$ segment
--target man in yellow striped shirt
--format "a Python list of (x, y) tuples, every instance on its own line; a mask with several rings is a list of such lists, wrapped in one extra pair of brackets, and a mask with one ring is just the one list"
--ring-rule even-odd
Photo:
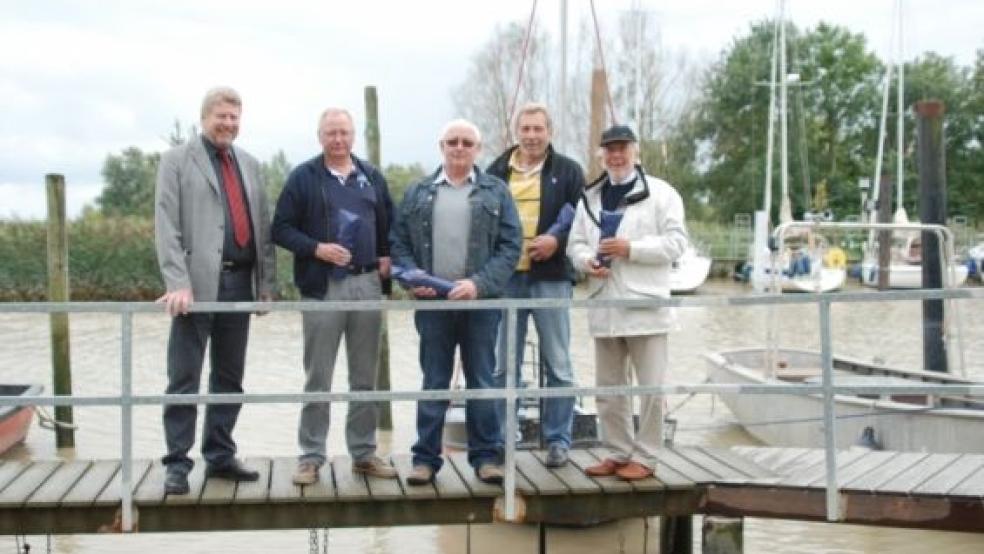
[[(584, 185), (583, 171), (577, 162), (554, 151), (551, 144), (552, 124), (549, 112), (543, 104), (531, 103), (520, 108), (514, 123), (514, 132), (519, 144), (508, 149), (489, 166), (488, 173), (502, 178), (509, 186), (519, 214), (523, 233), (522, 254), (503, 296), (513, 298), (572, 298), (573, 269), (565, 254), (569, 228), (552, 228), (565, 204), (575, 208)], [(524, 309), (518, 311), (517, 332), (517, 368), (521, 367), (528, 321), (532, 314), (539, 341), (540, 365), (547, 387), (573, 387), (575, 380), (569, 353), (570, 331), (569, 314), (566, 309)], [(572, 439), (574, 397), (544, 399), (541, 417), (541, 432), (548, 447), (547, 466), (556, 467), (566, 464)], [(499, 372), (504, 383), (506, 371), (504, 322), (499, 331)]]

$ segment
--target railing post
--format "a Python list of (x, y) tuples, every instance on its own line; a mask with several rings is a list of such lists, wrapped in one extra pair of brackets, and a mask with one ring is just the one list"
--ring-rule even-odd
[(824, 408), (824, 422), (826, 466), (826, 497), (827, 521), (839, 521), (840, 517), (836, 459), (836, 419), (833, 389), (833, 361), (831, 341), (830, 300), (821, 297), (820, 308), (821, 356)]
[(121, 420), (122, 442), (121, 473), (121, 491), (122, 511), (121, 526), (123, 532), (131, 532), (133, 528), (132, 483), (132, 325), (133, 313), (125, 310), (121, 315)]
[(516, 403), (516, 348), (518, 348), (516, 341), (517, 313), (515, 306), (509, 306), (506, 311), (506, 330), (505, 338), (506, 342), (505, 387), (505, 417), (506, 423), (504, 435), (505, 459), (505, 477), (504, 481), (505, 497), (505, 517), (507, 521), (513, 521), (516, 515), (515, 496), (515, 456), (517, 424)]

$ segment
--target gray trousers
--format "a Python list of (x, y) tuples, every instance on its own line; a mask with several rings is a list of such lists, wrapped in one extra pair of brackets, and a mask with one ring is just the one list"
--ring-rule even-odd
[[(604, 443), (613, 451), (614, 457), (623, 461), (633, 460), (654, 469), (658, 450), (662, 446), (663, 397), (654, 395), (640, 395), (639, 432), (633, 432), (632, 397), (627, 395), (598, 396), (596, 403)], [(639, 385), (662, 385), (668, 361), (668, 343), (666, 334), (649, 335), (620, 337), (595, 337), (596, 385), (600, 387), (632, 385), (632, 375), (626, 362), (630, 361)]]
[[(375, 389), (382, 317), (379, 311), (321, 311), (303, 313), (304, 354), (305, 392), (330, 392), (338, 349), (343, 334), (348, 362), (348, 381), (350, 391), (370, 391)], [(326, 441), (330, 419), (330, 404), (326, 402), (305, 403), (300, 414), (298, 441), (301, 452), (300, 461), (307, 461), (322, 465), (326, 459)], [(354, 461), (374, 455), (376, 448), (377, 402), (350, 402), (348, 408), (345, 437), (349, 453)], [(378, 272), (372, 272), (330, 281), (324, 299), (304, 298), (308, 301), (378, 300), (382, 297)]]

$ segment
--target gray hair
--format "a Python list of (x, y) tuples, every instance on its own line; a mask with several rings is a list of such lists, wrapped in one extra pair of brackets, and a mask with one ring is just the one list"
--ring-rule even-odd
[(348, 119), (354, 130), (354, 119), (349, 111), (345, 109), (336, 107), (328, 107), (321, 114), (318, 121), (318, 132), (320, 132), (322, 124), (327, 117), (337, 115), (344, 115)]
[(448, 123), (444, 125), (439, 136), (439, 142), (442, 142), (446, 136), (452, 129), (460, 127), (468, 129), (474, 133), (476, 138), (477, 143), (481, 144), (481, 133), (476, 125), (470, 121), (462, 118), (458, 118), (448, 122)]
[(238, 107), (241, 109), (242, 105), (242, 98), (236, 90), (227, 86), (219, 86), (208, 90), (203, 99), (201, 107), (201, 119), (204, 120), (214, 107), (221, 103), (228, 103)]
[(545, 117), (547, 129), (552, 131), (553, 129), (552, 119), (546, 105), (538, 102), (529, 102), (522, 106), (517, 112), (513, 119), (512, 126), (514, 132), (518, 132), (519, 121), (522, 116), (531, 114), (542, 113)]

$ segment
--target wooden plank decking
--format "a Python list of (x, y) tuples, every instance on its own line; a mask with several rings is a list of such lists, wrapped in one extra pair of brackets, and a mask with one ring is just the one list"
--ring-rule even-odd
[[(404, 483), (411, 464), (406, 454), (391, 457), (401, 477), (397, 480), (370, 478), (351, 472), (351, 460), (341, 455), (323, 466), (319, 483), (301, 488), (291, 482), (294, 458), (252, 458), (246, 462), (260, 472), (260, 480), (251, 484), (204, 478), (203, 464), (198, 463), (190, 476), (191, 494), (171, 497), (163, 492), (164, 471), (159, 462), (136, 461), (132, 473), (138, 530), (146, 532), (482, 523), (492, 521), (495, 501), (503, 496), (502, 488), (479, 482), (463, 453), (450, 454), (432, 486), (410, 487)], [(573, 450), (569, 465), (555, 469), (544, 467), (544, 451), (518, 451), (516, 485), (525, 520), (583, 524), (628, 517), (664, 515), (713, 514), (815, 520), (826, 519), (824, 452), (810, 449), (678, 447), (661, 451), (656, 478), (629, 483), (613, 478), (588, 478), (582, 470), (609, 455), (605, 449)], [(837, 454), (843, 522), (984, 532), (984, 456), (884, 452), (846, 451)], [(111, 529), (119, 516), (121, 471), (119, 461), (0, 461), (0, 534), (83, 533)]]

